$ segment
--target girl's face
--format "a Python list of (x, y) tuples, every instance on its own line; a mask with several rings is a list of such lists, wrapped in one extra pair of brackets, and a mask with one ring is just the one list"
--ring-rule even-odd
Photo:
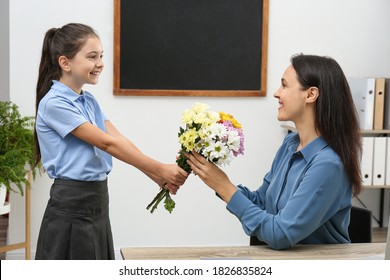
[(307, 90), (303, 90), (302, 87), (298, 81), (296, 72), (294, 68), (290, 65), (285, 71), (281, 79), (281, 85), (279, 89), (274, 93), (274, 97), (278, 99), (279, 104), (277, 117), (279, 121), (291, 121), (296, 122), (303, 118), (307, 97)]
[(74, 58), (68, 60), (68, 67), (66, 71), (66, 84), (76, 92), (80, 92), (84, 84), (96, 84), (103, 69), (104, 65), (102, 60), (103, 52), (100, 39), (96, 37), (89, 37), (83, 46)]

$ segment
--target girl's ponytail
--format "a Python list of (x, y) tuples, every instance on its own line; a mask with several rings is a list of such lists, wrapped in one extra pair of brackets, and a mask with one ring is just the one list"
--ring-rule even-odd
[[(39, 103), (49, 90), (51, 87), (53, 80), (58, 80), (60, 77), (60, 73), (58, 67), (53, 59), (52, 46), (53, 39), (57, 31), (57, 28), (52, 28), (46, 32), (43, 42), (42, 50), (41, 61), (39, 65), (38, 79), (36, 91), (35, 110), (35, 118), (38, 113), (38, 109)], [(35, 150), (35, 156), (34, 167), (37, 166), (41, 159), (41, 154), (36, 129), (34, 130)]]
[(43, 43), (41, 61), (40, 60), (39, 72), (36, 90), (36, 110), (37, 112), (40, 100), (44, 97), (51, 87), (52, 83), (52, 80), (58, 80), (60, 77), (60, 70), (58, 65), (55, 60), (57, 59), (53, 49), (53, 39), (57, 31), (57, 28), (52, 28), (46, 32)]
[[(43, 43), (41, 59), (39, 67), (39, 71), (37, 84), (36, 91), (36, 102), (35, 106), (37, 115), (39, 103), (49, 90), (52, 85), (52, 80), (58, 80), (60, 77), (60, 70), (58, 65), (55, 61), (55, 55), (53, 52), (52, 45), (53, 39), (57, 31), (57, 28), (52, 28), (46, 32)], [(35, 146), (35, 162), (34, 167), (37, 166), (41, 159), (41, 155), (40, 151), (39, 142), (37, 136), (36, 129), (34, 130)]]

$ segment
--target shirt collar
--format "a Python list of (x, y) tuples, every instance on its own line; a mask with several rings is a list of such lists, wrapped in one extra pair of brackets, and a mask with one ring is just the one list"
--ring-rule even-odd
[(306, 145), (300, 152), (307, 162), (311, 161), (314, 156), (321, 150), (328, 146), (328, 145), (324, 139), (324, 138), (320, 136), (318, 137)]
[(296, 151), (296, 149), (299, 143), (299, 135), (297, 134), (295, 138), (294, 145), (290, 146), (290, 148), (293, 148), (295, 153), (299, 153), (307, 162), (311, 161), (314, 156), (321, 150), (328, 146), (328, 145), (324, 138), (320, 136), (313, 140), (305, 146), (302, 150), (298, 151)]
[(57, 90), (60, 92), (61, 92), (62, 96), (71, 101), (74, 102), (79, 99), (80, 100), (84, 99), (84, 94), (78, 94), (66, 85), (56, 80), (51, 81), (53, 82), (52, 89)]

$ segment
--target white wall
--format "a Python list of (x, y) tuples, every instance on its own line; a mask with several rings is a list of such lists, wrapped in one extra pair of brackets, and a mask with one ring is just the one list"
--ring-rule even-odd
[(9, 63), (10, 63), (9, 58), (9, 0), (0, 0), (0, 32), (1, 36), (0, 51), (0, 62), (1, 60), (0, 67), (0, 101), (7, 101), (10, 99), (9, 84), (10, 86)]
[[(33, 1), (13, 0), (10, 4), (10, 75), (11, 99), (18, 104), (23, 114), (34, 115), (35, 89), (41, 46), (45, 31), (52, 27), (59, 27), (69, 22), (81, 22), (91, 25), (99, 32), (105, 52), (105, 70), (98, 85), (88, 88), (93, 92), (114, 124), (146, 153), (164, 162), (174, 162), (179, 146), (176, 139), (181, 111), (198, 101), (207, 103), (215, 110), (222, 110), (233, 113), (244, 125), (246, 140), (246, 155), (233, 161), (230, 167), (226, 169), (233, 182), (245, 184), (254, 189), (260, 184), (285, 133), (276, 119), (277, 103), (272, 94), (278, 88), (281, 75), (289, 63), (290, 56), (298, 52), (331, 56), (339, 61), (347, 76), (390, 76), (390, 39), (388, 35), (390, 26), (390, 1), (384, 0), (289, 0), (270, 0), (269, 30), (268, 81), (267, 97), (260, 98), (153, 97), (113, 97), (113, 1), (103, 0), (37, 0)], [(172, 215), (161, 208), (152, 215), (144, 209), (159, 189), (139, 171), (116, 160), (114, 168), (109, 178), (110, 192), (110, 212), (116, 250), (126, 246), (165, 246), (248, 245), (248, 237), (243, 233), (240, 223), (225, 209), (225, 205), (206, 187), (195, 176), (191, 176), (175, 198), (177, 205)], [(32, 193), (32, 252), (35, 251), (37, 237), (51, 182), (45, 174), (34, 181)], [(11, 242), (23, 241), (23, 199), (13, 195), (9, 230)]]

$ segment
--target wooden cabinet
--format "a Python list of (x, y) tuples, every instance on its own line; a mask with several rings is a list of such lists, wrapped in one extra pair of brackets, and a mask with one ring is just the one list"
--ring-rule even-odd
[[(26, 186), (25, 191), (25, 204), (26, 202), (25, 209), (26, 213), (25, 214), (25, 241), (16, 244), (12, 244), (4, 246), (0, 246), (0, 253), (4, 253), (10, 251), (21, 249), (25, 248), (25, 259), (29, 261), (31, 254), (31, 226), (30, 222), (31, 218), (31, 199), (30, 188)], [(30, 183), (32, 180), (32, 176), (31, 172), (27, 172), (27, 176)]]

